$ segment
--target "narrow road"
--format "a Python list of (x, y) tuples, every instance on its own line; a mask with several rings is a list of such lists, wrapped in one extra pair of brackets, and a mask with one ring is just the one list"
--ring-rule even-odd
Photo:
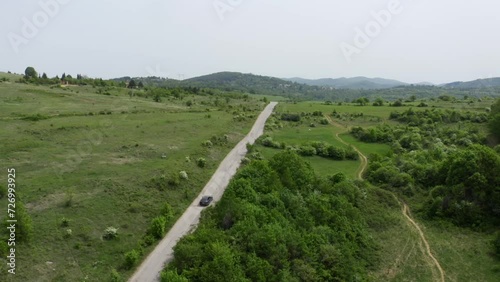
[(170, 262), (173, 258), (173, 249), (180, 238), (196, 229), (199, 222), (201, 212), (203, 208), (199, 206), (199, 201), (203, 195), (212, 195), (214, 198), (213, 203), (219, 201), (231, 179), (235, 174), (239, 166), (242, 159), (247, 154), (246, 144), (249, 143), (253, 144), (257, 138), (263, 134), (266, 121), (272, 113), (278, 102), (271, 102), (262, 112), (257, 119), (251, 130), (231, 151), (223, 160), (214, 174), (199, 195), (191, 204), (162, 240), (143, 262), (129, 280), (129, 282), (148, 282), (159, 281), (160, 274), (166, 264)]
[[(445, 282), (445, 274), (439, 262), (432, 253), (432, 250), (427, 240), (426, 239), (425, 234), (411, 216), (410, 210), (407, 204), (400, 201), (394, 193), (392, 193), (397, 202), (402, 206), (402, 213), (407, 221), (413, 226), (418, 233), (425, 247), (425, 252), (428, 257), (432, 266), (433, 263), (440, 273), (440, 277), (435, 279), (436, 281)], [(353, 147), (355, 151), (360, 155), (361, 164), (357, 175), (359, 180), (363, 180), (363, 174), (366, 169), (368, 164), (368, 160), (366, 156), (354, 146), (346, 142), (341, 138), (340, 139), (339, 132), (335, 134), (336, 139), (345, 145)], [(334, 121), (330, 116), (326, 115), (326, 119), (333, 125), (340, 128), (344, 128), (340, 124)]]

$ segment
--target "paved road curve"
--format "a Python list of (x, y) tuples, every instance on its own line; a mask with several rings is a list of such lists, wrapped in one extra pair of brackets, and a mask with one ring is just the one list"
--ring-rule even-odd
[(278, 104), (272, 101), (263, 111), (259, 116), (251, 130), (232, 150), (221, 163), (212, 177), (201, 192), (158, 245), (143, 262), (128, 282), (148, 282), (159, 281), (159, 274), (163, 269), (165, 264), (169, 262), (173, 259), (173, 248), (179, 239), (197, 227), (202, 209), (198, 204), (203, 195), (212, 195), (215, 202), (219, 201), (223, 194), (230, 180), (234, 175), (240, 165), (241, 159), (245, 156), (247, 151), (246, 146), (247, 143), (253, 143), (257, 138), (263, 134), (265, 124), (268, 118), (272, 114), (274, 107)]

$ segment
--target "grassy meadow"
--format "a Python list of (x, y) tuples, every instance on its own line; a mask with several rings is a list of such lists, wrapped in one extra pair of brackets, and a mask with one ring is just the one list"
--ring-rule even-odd
[[(14, 83), (15, 77), (9, 76), (11, 82), (0, 82), (0, 138), (2, 142), (0, 157), (4, 173), (0, 175), (0, 183), (6, 183), (7, 168), (16, 168), (17, 200), (23, 203), (32, 219), (34, 232), (31, 242), (17, 244), (17, 271), (15, 276), (8, 276), (11, 281), (109, 281), (113, 268), (124, 278), (133, 272), (123, 267), (125, 253), (139, 246), (153, 218), (159, 215), (166, 202), (171, 205), (174, 215), (168, 225), (172, 225), (208, 181), (220, 162), (231, 149), (249, 130), (265, 103), (254, 98), (242, 99), (229, 99), (215, 107), (212, 96), (185, 96), (182, 100), (171, 98), (158, 102), (130, 94), (129, 90), (116, 88), (107, 90), (108, 94), (98, 94), (99, 90), (90, 86), (50, 87)], [(227, 138), (227, 142), (208, 148), (201, 144), (214, 136)], [(112, 241), (103, 239), (105, 229), (110, 226), (118, 228), (118, 237)], [(245, 106), (245, 119), (234, 119), (234, 112), (242, 112)], [(206, 165), (203, 169), (197, 166), (197, 158), (206, 158)], [(155, 244), (141, 247), (144, 256), (153, 248)], [(4, 197), (0, 202), (0, 210), (6, 211), (7, 201)], [(186, 171), (189, 179), (177, 179), (180, 171)], [(1, 276), (6, 278), (6, 264), (2, 261)], [(0, 214), (0, 221), (5, 222), (6, 212)], [(194, 103), (189, 107), (185, 104), (188, 99)]]
[[(398, 124), (388, 119), (391, 111), (403, 111), (411, 107), (416, 111), (434, 108), (484, 112), (492, 100), (447, 102), (443, 101), (426, 101), (429, 107), (416, 107), (421, 101), (408, 102), (402, 107), (380, 106), (315, 102), (288, 103), (285, 98), (259, 95), (242, 98), (227, 97), (219, 99), (212, 95), (185, 95), (181, 98), (165, 97), (157, 103), (143, 91), (111, 87), (74, 86), (54, 87), (15, 83), (19, 75), (0, 73), (10, 81), (0, 82), (0, 159), (2, 163), (1, 186), (7, 182), (7, 168), (16, 168), (17, 200), (23, 203), (32, 219), (34, 232), (30, 243), (21, 242), (16, 246), (17, 270), (16, 276), (5, 276), (7, 268), (2, 253), (0, 277), (8, 277), (9, 281), (111, 281), (113, 271), (124, 280), (134, 272), (124, 266), (124, 255), (133, 249), (141, 250), (141, 261), (156, 244), (141, 245), (152, 219), (160, 215), (166, 202), (172, 207), (173, 215), (167, 227), (173, 224), (204, 186), (227, 153), (249, 130), (268, 99), (280, 101), (265, 131), (274, 141), (294, 145), (320, 141), (339, 147), (346, 147), (339, 139), (357, 148), (370, 159), (371, 154), (385, 155), (390, 152), (390, 145), (361, 142), (348, 133), (349, 128), (356, 126), (371, 128), (383, 123)], [(434, 281), (437, 274), (423, 251), (418, 235), (405, 219), (397, 202), (389, 192), (367, 184), (366, 193), (370, 204), (360, 207), (378, 247), (379, 260), (369, 272), (373, 281)], [(414, 218), (425, 233), (434, 254), (445, 271), (447, 281), (498, 281), (500, 266), (489, 252), (492, 235), (463, 229), (443, 222), (426, 220), (419, 216), (418, 207), (410, 204)], [(350, 160), (339, 161), (316, 156), (304, 157), (321, 177), (326, 177), (341, 172), (351, 179), (356, 179), (361, 162)], [(324, 116), (335, 112), (341, 116), (333, 118), (333, 124), (321, 124), (322, 116), (305, 116), (300, 123), (280, 121), (281, 113), (311, 113), (320, 111)], [(267, 160), (281, 150), (256, 144), (255, 149)], [(112, 240), (104, 240), (105, 229), (112, 226), (118, 229), (118, 237)], [(201, 144), (214, 137), (225, 142), (208, 146)], [(0, 210), (6, 211), (7, 201), (4, 196), (0, 201)], [(206, 158), (206, 166), (202, 168), (197, 165), (198, 158)], [(178, 179), (180, 171), (185, 171), (189, 179)], [(5, 223), (6, 212), (0, 212), (0, 222)], [(484, 125), (479, 125), (481, 131), (485, 131)]]

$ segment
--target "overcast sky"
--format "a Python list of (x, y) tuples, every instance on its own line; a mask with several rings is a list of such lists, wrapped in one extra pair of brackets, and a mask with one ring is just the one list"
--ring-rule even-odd
[(12, 1), (2, 0), (0, 6), (0, 71), (23, 72), (28, 65), (51, 76), (65, 72), (75, 75), (79, 73), (95, 77), (144, 76), (153, 75), (175, 78), (187, 78), (222, 71), (235, 71), (280, 77), (331, 78), (361, 76), (390, 78), (412, 83), (426, 81), (438, 83), (500, 76), (500, 2), (495, 0), (355, 0), (107, 0), (34, 0)]

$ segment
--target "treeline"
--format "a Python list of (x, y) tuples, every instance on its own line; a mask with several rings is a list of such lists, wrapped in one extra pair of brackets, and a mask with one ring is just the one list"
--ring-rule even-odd
[(162, 281), (341, 281), (368, 280), (367, 269), (377, 261), (375, 255), (375, 244), (367, 232), (367, 226), (358, 207), (362, 205), (363, 198), (357, 185), (352, 182), (344, 181), (334, 184), (328, 180), (318, 179), (309, 164), (305, 162), (294, 152), (287, 151), (276, 154), (270, 161), (253, 161), (245, 167), (233, 178), (221, 200), (214, 208), (207, 209), (197, 230), (179, 241), (175, 248), (174, 258), (161, 275)]
[(346, 146), (345, 148), (334, 146), (325, 142), (317, 141), (312, 142), (308, 142), (302, 145), (288, 145), (284, 142), (278, 142), (273, 140), (273, 138), (267, 135), (263, 135), (255, 142), (266, 147), (274, 148), (279, 149), (283, 149), (296, 152), (302, 156), (318, 156), (335, 160), (358, 160), (359, 156), (357, 152), (350, 146)]
[[(63, 73), (60, 78), (58, 75), (51, 78), (45, 73), (40, 74), (32, 67), (27, 67), (25, 70), (24, 76), (17, 81), (19, 83), (28, 83), (40, 85), (58, 85), (62, 84), (77, 85), (83, 86), (86, 85), (91, 85), (97, 87), (105, 87), (110, 86), (123, 87), (127, 87), (127, 84), (124, 82), (119, 83), (112, 81), (108, 80), (104, 80), (100, 78), (91, 78), (77, 73), (76, 77), (73, 77), (69, 74)], [(140, 87), (142, 83), (138, 86), (134, 81), (134, 86)]]
[(474, 125), (462, 125), (455, 127), (445, 127), (434, 124), (424, 124), (419, 127), (411, 126), (391, 126), (387, 124), (383, 124), (375, 127), (367, 129), (360, 127), (353, 127), (350, 132), (355, 137), (361, 141), (369, 143), (385, 143), (391, 145), (392, 149), (395, 153), (429, 148), (437, 142), (442, 143), (447, 146), (467, 146), (475, 143), (484, 144), (486, 140), (486, 136)]
[(432, 109), (430, 110), (427, 109), (423, 111), (416, 111), (411, 108), (407, 110), (402, 112), (391, 112), (389, 118), (412, 126), (416, 126), (424, 124), (439, 123), (452, 123), (463, 122), (467, 121), (475, 123), (484, 123), (488, 121), (488, 113), (470, 112), (472, 111), (463, 112), (449, 109), (443, 110)]

